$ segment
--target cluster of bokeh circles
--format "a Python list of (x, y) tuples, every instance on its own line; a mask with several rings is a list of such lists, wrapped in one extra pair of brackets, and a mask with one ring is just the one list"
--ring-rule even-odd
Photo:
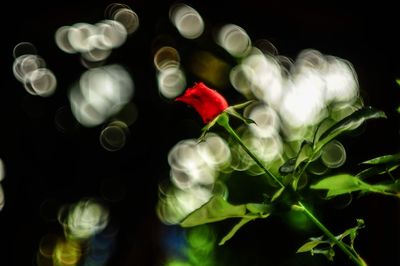
[[(217, 89), (233, 88), (246, 99), (257, 100), (244, 109), (244, 115), (254, 120), (255, 124), (238, 126), (237, 131), (244, 142), (272, 171), (278, 171), (279, 166), (297, 154), (304, 140), (312, 140), (316, 127), (325, 119), (325, 127), (344, 117), (363, 104), (359, 94), (357, 77), (351, 64), (345, 60), (313, 50), (302, 51), (295, 60), (279, 55), (275, 46), (266, 40), (253, 41), (243, 28), (234, 24), (227, 24), (213, 28), (212, 41), (229, 55), (235, 64), (206, 49), (195, 49), (185, 70), (179, 49), (170, 44), (160, 46), (154, 53), (154, 62), (159, 93), (164, 98), (173, 99), (182, 94), (187, 86), (186, 72), (190, 72), (200, 80)], [(106, 18), (95, 24), (80, 22), (72, 25), (62, 26), (55, 32), (55, 43), (64, 53), (80, 55), (80, 63), (87, 69), (70, 88), (68, 96), (72, 115), (80, 125), (87, 127), (103, 126), (98, 140), (102, 147), (109, 151), (118, 151), (125, 146), (129, 132), (129, 127), (136, 121), (137, 111), (132, 101), (135, 89), (134, 81), (127, 69), (117, 64), (108, 65), (107, 60), (113, 51), (124, 44), (129, 36), (139, 28), (139, 17), (130, 7), (115, 2), (106, 8)], [(204, 204), (214, 195), (222, 195), (225, 199), (230, 194), (227, 186), (218, 179), (221, 174), (228, 174), (234, 171), (242, 171), (253, 176), (264, 173), (240, 147), (213, 133), (208, 133), (200, 144), (196, 139), (183, 140), (173, 146), (168, 155), (170, 180), (159, 185), (160, 198), (156, 208), (158, 217), (166, 224), (177, 224), (190, 213)], [(113, 248), (117, 229), (109, 224), (110, 219), (107, 207), (99, 201), (92, 199), (84, 199), (76, 203), (61, 207), (57, 212), (57, 218), (64, 230), (62, 235), (45, 235), (40, 242), (36, 260), (39, 266), (52, 265), (64, 266), (68, 265), (101, 266), (106, 265)], [(33, 44), (25, 42), (15, 45), (13, 71), (15, 76), (29, 94), (45, 97), (53, 96), (57, 86), (56, 76), (46, 66), (45, 60), (39, 56)], [(170, 7), (169, 18), (177, 33), (183, 38), (190, 40), (201, 38), (207, 26), (199, 12), (187, 4), (179, 3)], [(346, 153), (342, 144), (335, 140), (325, 146), (318, 161), (310, 169), (315, 174), (324, 174), (332, 168), (340, 167), (346, 161)], [(0, 211), (4, 204), (4, 196), (0, 183)], [(0, 159), (0, 182), (4, 176), (4, 167)], [(58, 127), (63, 128), (60, 122)]]
[(87, 127), (92, 127), (100, 125), (104, 125), (99, 137), (101, 146), (108, 151), (117, 151), (125, 146), (129, 133), (129, 128), (136, 120), (137, 112), (135, 105), (131, 102), (134, 92), (134, 81), (130, 74), (123, 66), (115, 64), (107, 66), (106, 61), (113, 50), (123, 45), (129, 35), (134, 33), (139, 28), (139, 17), (128, 5), (113, 3), (107, 7), (105, 13), (106, 19), (94, 24), (80, 22), (70, 26), (62, 26), (55, 32), (55, 39), (58, 46), (62, 51), (72, 54), (80, 53), (81, 64), (89, 69), (82, 74), (79, 80), (71, 89), (69, 93), (70, 106), (75, 119), (81, 124)]
[(73, 204), (68, 204), (61, 206), (55, 214), (56, 218), (63, 228), (63, 234), (50, 233), (43, 236), (40, 241), (36, 258), (36, 262), (38, 266), (54, 265), (63, 266), (71, 265), (100, 266), (106, 265), (113, 252), (115, 243), (115, 239), (118, 229), (109, 223), (109, 212), (106, 206), (97, 200), (91, 199), (83, 199), (78, 202)]
[(117, 3), (113, 3), (106, 8), (105, 13), (106, 19), (103, 20), (95, 24), (91, 24), (82, 22), (76, 23), (70, 26), (63, 26), (58, 29), (55, 34), (55, 40), (58, 47), (63, 51), (70, 54), (80, 53), (81, 57), (81, 61), (84, 66), (91, 68), (101, 65), (110, 55), (113, 49), (120, 47), (125, 43), (128, 36), (136, 31), (139, 27), (139, 17), (129, 6)]
[(14, 56), (13, 71), (14, 75), (18, 81), (22, 83), (25, 89), (29, 94), (44, 97), (50, 96), (54, 93), (57, 86), (57, 80), (54, 74), (50, 69), (46, 68), (46, 63), (44, 59), (40, 56), (37, 53), (36, 47), (32, 44), (28, 42), (21, 42), (14, 47), (13, 56)]
[(225, 140), (216, 134), (210, 133), (205, 136), (205, 140), (200, 143), (195, 139), (182, 140), (171, 149), (168, 155), (168, 160), (170, 167), (170, 178), (172, 186), (167, 182), (160, 185), (160, 199), (157, 208), (157, 214), (165, 224), (177, 224), (196, 207), (200, 206), (207, 202), (213, 194), (218, 194), (226, 196), (227, 191), (225, 185), (217, 180), (218, 174), (228, 168), (231, 161), (231, 153), (228, 145)]
[[(113, 50), (123, 45), (129, 35), (134, 33), (139, 28), (139, 17), (128, 5), (113, 3), (108, 6), (105, 11), (106, 19), (94, 24), (81, 22), (68, 26), (61, 26), (55, 33), (55, 42), (62, 51), (69, 54), (79, 54), (81, 64), (88, 69), (81, 75), (80, 79), (72, 84), (69, 90), (68, 95), (70, 107), (60, 107), (55, 116), (56, 127), (62, 131), (67, 131), (73, 120), (86, 127), (92, 127), (103, 125), (99, 138), (100, 146), (109, 151), (118, 151), (124, 147), (129, 136), (129, 128), (137, 119), (137, 110), (135, 104), (131, 101), (134, 94), (134, 81), (127, 69), (119, 64), (107, 64), (107, 59), (111, 54)], [(57, 80), (53, 72), (46, 68), (45, 60), (37, 54), (36, 47), (30, 42), (21, 42), (15, 46), (14, 51), (15, 60), (13, 66), (13, 72), (16, 79), (23, 83), (26, 91), (31, 94), (46, 97), (53, 95), (57, 86)], [(73, 117), (68, 118), (70, 108)]]
[[(232, 60), (226, 60), (226, 56), (203, 49), (197, 45), (184, 68), (178, 47), (168, 44), (159, 48), (154, 54), (154, 65), (156, 69), (160, 95), (168, 99), (173, 99), (182, 94), (186, 87), (186, 72), (191, 74), (215, 89), (222, 92), (230, 87), (243, 96), (243, 101), (251, 99), (255, 101), (244, 109), (244, 116), (254, 120), (254, 124), (238, 126), (236, 129), (242, 140), (271, 171), (276, 172), (285, 161), (296, 156), (304, 141), (312, 141), (316, 129), (321, 122), (323, 127), (327, 127), (338, 121), (363, 105), (359, 92), (357, 76), (350, 62), (312, 49), (301, 51), (295, 60), (278, 54), (276, 47), (266, 39), (253, 41), (244, 29), (237, 25), (229, 23), (211, 28), (214, 44), (222, 48)], [(262, 175), (264, 170), (257, 165), (238, 144), (227, 142), (213, 133), (212, 156), (205, 158), (202, 154), (203, 147), (207, 146), (208, 138), (202, 144), (193, 139), (183, 140), (172, 147), (169, 155), (170, 175), (170, 184), (160, 184), (160, 198), (157, 208), (158, 217), (166, 224), (177, 224), (187, 215), (208, 201), (213, 195), (220, 194), (227, 196), (229, 191), (219, 179), (220, 175), (235, 171), (241, 171), (251, 175)], [(180, 36), (191, 41), (202, 37), (207, 26), (199, 13), (193, 8), (181, 2), (172, 6), (169, 13), (170, 21)], [(340, 141), (334, 140), (324, 147), (319, 158), (310, 167), (311, 174), (322, 175), (331, 169), (341, 167), (346, 162), (346, 152)], [(219, 165), (223, 161), (222, 167), (210, 168), (212, 164)], [(306, 185), (306, 180), (302, 180), (301, 184)]]
[[(107, 60), (113, 51), (125, 43), (129, 35), (134, 33), (139, 28), (139, 20), (137, 14), (127, 5), (112, 3), (105, 10), (105, 19), (93, 25), (88, 23), (81, 22), (70, 26), (61, 26), (55, 33), (55, 42), (59, 49), (65, 53), (78, 55), (81, 63), (87, 70), (83, 72), (79, 79), (70, 86), (68, 92), (69, 106), (61, 106), (55, 114), (55, 125), (58, 130), (65, 132), (78, 124), (87, 127), (102, 126), (99, 138), (100, 145), (107, 151), (118, 151), (125, 146), (129, 133), (129, 128), (135, 121), (137, 117), (137, 109), (132, 100), (134, 93), (134, 81), (127, 69), (123, 66), (118, 64), (107, 64)], [(116, 180), (107, 179), (102, 182), (100, 189), (101, 198), (97, 199), (92, 198), (82, 199), (77, 202), (69, 204), (63, 204), (46, 199), (41, 206), (41, 213), (43, 220), (51, 222), (58, 221), (62, 228), (62, 233), (48, 233), (41, 238), (35, 260), (35, 265), (42, 266), (52, 265), (63, 266), (102, 266), (107, 264), (113, 252), (118, 228), (110, 223), (110, 215), (106, 203), (120, 200), (123, 196), (123, 191)], [(28, 93), (35, 96), (50, 97), (56, 92), (57, 80), (53, 72), (46, 68), (46, 61), (38, 55), (36, 47), (30, 42), (21, 42), (15, 46), (13, 72), (16, 79), (21, 82)], [(0, 211), (4, 205), (4, 197), (3, 190), (0, 183)], [(4, 177), (4, 168), (3, 163), (0, 159), (0, 182)]]

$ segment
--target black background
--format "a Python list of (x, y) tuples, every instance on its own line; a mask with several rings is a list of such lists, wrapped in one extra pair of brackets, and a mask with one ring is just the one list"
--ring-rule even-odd
[[(162, 265), (164, 254), (161, 242), (165, 229), (154, 213), (159, 182), (168, 178), (167, 152), (180, 139), (197, 137), (202, 126), (200, 119), (194, 111), (182, 105), (173, 104), (158, 95), (155, 70), (152, 63), (154, 42), (160, 34), (168, 34), (181, 51), (190, 53), (193, 47), (214, 51), (218, 49), (211, 39), (204, 38), (193, 42), (182, 39), (168, 21), (168, 10), (172, 1), (123, 1), (139, 15), (140, 27), (123, 46), (113, 52), (107, 62), (123, 64), (130, 71), (135, 83), (135, 94), (132, 100), (138, 111), (138, 119), (130, 128), (129, 142), (121, 151), (107, 152), (99, 144), (100, 126), (93, 128), (80, 127), (75, 131), (64, 133), (55, 128), (54, 115), (59, 108), (68, 104), (67, 93), (70, 87), (86, 69), (79, 63), (79, 56), (66, 54), (58, 49), (54, 41), (54, 33), (61, 26), (81, 22), (96, 23), (104, 18), (104, 10), (112, 1), (71, 2), (11, 2), (3, 5), (1, 49), (0, 130), (0, 157), (5, 164), (6, 176), (2, 183), (6, 204), (0, 215), (0, 265), (34, 265), (34, 259), (40, 238), (47, 233), (60, 230), (58, 223), (44, 220), (40, 210), (43, 202), (50, 199), (61, 204), (75, 202), (84, 197), (99, 197), (99, 189), (104, 179), (115, 179), (122, 185), (125, 197), (120, 201), (108, 203), (113, 220), (118, 226), (117, 248), (108, 265)], [(346, 138), (344, 143), (347, 149), (348, 161), (345, 166), (350, 166), (375, 156), (397, 152), (399, 147), (399, 115), (394, 111), (400, 103), (400, 87), (394, 81), (400, 77), (399, 48), (399, 23), (394, 7), (379, 3), (352, 6), (345, 2), (325, 3), (278, 1), (186, 1), (202, 15), (206, 23), (206, 32), (211, 31), (213, 26), (225, 23), (234, 23), (245, 29), (253, 40), (266, 39), (272, 42), (281, 54), (294, 59), (301, 50), (311, 48), (349, 60), (358, 74), (361, 92), (366, 103), (386, 112), (389, 119), (369, 122), (363, 133), (355, 138)], [(356, 200), (346, 209), (336, 209), (328, 204), (318, 213), (324, 222), (336, 232), (354, 225), (355, 218), (364, 218), (366, 224), (356, 241), (356, 246), (370, 266), (399, 265), (399, 211), (398, 200), (376, 195), (370, 195)], [(338, 260), (333, 264), (316, 256), (310, 259), (308, 255), (295, 255), (295, 250), (309, 236), (290, 229), (284, 221), (274, 218), (254, 222), (223, 247), (219, 247), (217, 252), (224, 255), (226, 265), (352, 265), (337, 251)], [(29, 95), (12, 74), (13, 47), (22, 40), (33, 43), (59, 81), (56, 93), (47, 99)], [(225, 88), (226, 98), (239, 102), (243, 99), (231, 88)], [(189, 75), (188, 84), (198, 80)], [(216, 228), (224, 231), (224, 223)]]

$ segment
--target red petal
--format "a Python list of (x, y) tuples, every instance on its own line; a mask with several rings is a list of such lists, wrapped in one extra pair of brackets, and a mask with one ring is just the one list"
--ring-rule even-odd
[(211, 121), (225, 110), (229, 106), (225, 98), (215, 90), (212, 89), (206, 86), (203, 82), (198, 82), (192, 87), (187, 89), (183, 95), (175, 99), (176, 101), (180, 101), (190, 105), (200, 114), (204, 123), (207, 123)]

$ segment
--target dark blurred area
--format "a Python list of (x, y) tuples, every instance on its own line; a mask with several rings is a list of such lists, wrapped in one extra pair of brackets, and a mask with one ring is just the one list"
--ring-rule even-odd
[[(169, 149), (181, 139), (199, 137), (202, 126), (200, 118), (193, 110), (160, 96), (153, 61), (154, 51), (161, 37), (178, 47), (182, 57), (189, 56), (196, 50), (208, 51), (233, 62), (211, 39), (213, 27), (227, 23), (237, 24), (247, 31), (252, 40), (267, 39), (278, 49), (279, 54), (295, 59), (300, 51), (310, 48), (345, 59), (352, 63), (358, 76), (361, 93), (366, 103), (387, 113), (388, 119), (370, 121), (359, 136), (343, 138), (348, 160), (345, 167), (359, 167), (358, 163), (381, 155), (397, 153), (399, 149), (399, 114), (395, 110), (400, 104), (400, 86), (395, 83), (400, 78), (399, 25), (395, 7), (382, 4), (350, 5), (346, 2), (313, 3), (309, 1), (185, 1), (201, 14), (205, 22), (205, 36), (195, 40), (188, 40), (181, 37), (169, 21), (168, 14), (172, 1), (122, 1), (139, 15), (140, 26), (121, 47), (114, 49), (106, 62), (124, 65), (134, 80), (135, 91), (131, 101), (137, 110), (137, 119), (130, 125), (126, 144), (122, 149), (112, 152), (106, 150), (99, 144), (99, 135), (105, 125), (87, 127), (77, 124), (73, 119), (67, 120), (68, 130), (59, 130), (56, 117), (61, 108), (69, 108), (67, 93), (86, 69), (80, 62), (79, 55), (63, 53), (56, 44), (53, 36), (59, 27), (79, 22), (96, 23), (104, 18), (104, 11), (113, 1), (90, 1), (76, 2), (14, 1), (3, 6), (1, 63), (0, 117), (2, 122), (0, 138), (0, 157), (5, 167), (5, 177), (1, 184), (4, 190), (5, 204), (0, 213), (0, 265), (35, 265), (40, 240), (45, 234), (62, 234), (62, 228), (57, 221), (57, 208), (87, 198), (102, 198), (106, 192), (112, 194), (105, 203), (110, 212), (110, 221), (117, 229), (115, 248), (107, 264), (115, 266), (142, 265), (164, 265), (166, 256), (163, 238), (169, 227), (161, 223), (155, 213), (159, 183), (169, 177), (167, 157)], [(295, 254), (296, 249), (311, 236), (321, 235), (317, 229), (306, 232), (292, 228), (284, 218), (276, 216), (250, 223), (225, 245), (216, 247), (217, 258), (226, 265), (353, 265), (338, 249), (334, 263), (319, 255)], [(332, 202), (316, 203), (320, 208), (316, 213), (327, 226), (337, 233), (355, 225), (356, 218), (364, 218), (366, 226), (357, 237), (355, 247), (371, 266), (400, 266), (399, 200), (374, 194), (353, 199), (347, 208), (339, 208)], [(57, 88), (52, 96), (44, 98), (28, 94), (12, 73), (14, 46), (21, 42), (31, 42), (57, 78)], [(240, 103), (246, 99), (228, 85), (220, 89), (231, 103)], [(221, 238), (233, 224), (229, 220), (215, 225), (217, 238)], [(188, 86), (199, 78), (188, 70), (186, 78)]]

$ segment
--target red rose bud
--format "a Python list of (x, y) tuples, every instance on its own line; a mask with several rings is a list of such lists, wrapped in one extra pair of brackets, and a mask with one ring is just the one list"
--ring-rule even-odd
[(228, 104), (225, 98), (215, 90), (212, 89), (206, 86), (203, 82), (198, 82), (192, 87), (187, 89), (183, 95), (175, 99), (177, 101), (183, 102), (193, 107), (199, 113), (202, 118), (203, 122), (206, 124), (211, 121), (224, 111), (228, 106)]

